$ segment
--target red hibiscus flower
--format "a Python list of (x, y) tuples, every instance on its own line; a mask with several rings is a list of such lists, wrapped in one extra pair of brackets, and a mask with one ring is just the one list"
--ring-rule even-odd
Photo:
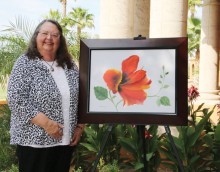
[(152, 81), (147, 77), (146, 71), (142, 69), (138, 70), (137, 69), (139, 58), (137, 55), (133, 55), (125, 59), (122, 63), (122, 71), (119, 71), (115, 69), (110, 69), (105, 72), (103, 77), (105, 82), (106, 82), (108, 87), (114, 94), (119, 93), (123, 100), (125, 105), (143, 104), (143, 103), (147, 97), (147, 93), (143, 90), (150, 88), (150, 85)]

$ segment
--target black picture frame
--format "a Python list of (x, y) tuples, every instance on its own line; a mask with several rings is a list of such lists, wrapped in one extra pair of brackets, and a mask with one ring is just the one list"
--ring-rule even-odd
[[(138, 39), (82, 39), (80, 42), (80, 52), (79, 69), (80, 73), (79, 96), (79, 111), (78, 118), (80, 123), (85, 123), (102, 124), (106, 123), (110, 124), (114, 123), (119, 124), (142, 124), (146, 125), (150, 124), (165, 125), (187, 125), (188, 109), (188, 102), (187, 97), (188, 91), (188, 55), (187, 46), (188, 42), (187, 37), (179, 37), (177, 38), (160, 38)], [(160, 63), (160, 57), (163, 57), (163, 52), (172, 52), (174, 55), (170, 58), (172, 59), (169, 66), (174, 66), (173, 76), (171, 80), (173, 88), (173, 93), (171, 89), (173, 104), (170, 112), (165, 110), (167, 105), (163, 101), (159, 103), (158, 107), (164, 106), (163, 111), (153, 111), (158, 108), (152, 108), (152, 111), (148, 111), (143, 108), (140, 110), (133, 110), (124, 112), (112, 110), (104, 110), (112, 108), (99, 108), (99, 103), (92, 101), (91, 94), (95, 90), (91, 85), (97, 78), (90, 74), (97, 70), (95, 69), (103, 66), (102, 63), (112, 63), (113, 58), (109, 58), (108, 53), (113, 57), (115, 52), (120, 53), (135, 52), (148, 53), (152, 51), (159, 54), (157, 59)], [(100, 61), (103, 57), (103, 62), (100, 64), (96, 64), (96, 61)], [(95, 54), (100, 54), (101, 53), (98, 58)], [(158, 72), (158, 76), (163, 77)], [(163, 100), (161, 95), (160, 100)], [(93, 106), (97, 106), (97, 108)]]

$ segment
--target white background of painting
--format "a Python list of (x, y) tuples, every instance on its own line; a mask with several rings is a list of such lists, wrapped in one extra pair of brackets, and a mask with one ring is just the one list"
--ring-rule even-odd
[[(146, 70), (148, 78), (152, 79), (151, 87), (145, 90), (149, 96), (155, 95), (160, 89), (160, 85), (158, 82), (162, 73), (162, 66), (165, 66), (165, 71), (170, 73), (165, 77), (165, 84), (169, 85), (169, 87), (161, 91), (159, 95), (162, 96), (166, 96), (169, 98), (171, 106), (158, 106), (156, 103), (157, 97), (150, 97), (146, 99), (143, 105), (123, 106), (123, 101), (118, 107), (118, 112), (134, 112), (159, 113), (175, 113), (175, 53), (175, 49), (162, 49), (160, 50), (91, 50), (91, 59), (90, 82), (89, 105), (89, 112), (117, 112), (115, 108), (109, 99), (101, 101), (95, 97), (94, 88), (96, 86), (100, 86), (108, 89), (108, 88), (103, 78), (104, 73), (109, 69), (113, 68), (121, 71), (121, 67), (122, 61), (126, 59), (132, 55), (139, 55), (139, 61), (137, 70), (142, 69)], [(116, 103), (122, 99), (118, 93), (116, 93), (117, 98), (115, 100)]]

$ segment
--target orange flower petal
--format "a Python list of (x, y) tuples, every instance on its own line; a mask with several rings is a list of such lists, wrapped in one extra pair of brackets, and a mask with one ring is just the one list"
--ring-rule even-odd
[(103, 76), (104, 81), (106, 82), (109, 89), (112, 90), (112, 91), (114, 94), (118, 92), (118, 86), (122, 79), (122, 73), (119, 71), (114, 69), (110, 69), (106, 71)]
[(152, 81), (149, 79), (147, 78), (145, 78), (141, 80), (140, 81), (135, 83), (129, 84), (120, 85), (121, 89), (123, 90), (124, 88), (128, 90), (142, 90), (150, 88), (150, 85)]
[(126, 84), (130, 84), (141, 81), (142, 80), (146, 77), (146, 71), (144, 70), (139, 70), (127, 76), (126, 80), (125, 78)]
[(122, 62), (122, 70), (123, 74), (129, 75), (130, 74), (136, 71), (138, 64), (139, 60), (139, 56), (135, 55), (133, 55), (129, 57)]
[(122, 72), (118, 71), (119, 70), (111, 69), (106, 71), (103, 77), (108, 87), (114, 94), (118, 92), (121, 96), (124, 102), (124, 106), (125, 105), (144, 104), (143, 103), (147, 97), (147, 93), (143, 90), (150, 88), (151, 80), (147, 78), (146, 71), (141, 69), (141, 70), (136, 71), (139, 62), (139, 58), (137, 55), (133, 55), (125, 59), (122, 63)]
[(124, 88), (124, 89), (119, 92), (124, 101), (124, 105), (129, 105), (127, 106), (131, 105), (138, 104), (143, 104), (143, 103), (147, 97), (147, 93), (142, 90), (136, 90), (134, 91), (128, 90)]

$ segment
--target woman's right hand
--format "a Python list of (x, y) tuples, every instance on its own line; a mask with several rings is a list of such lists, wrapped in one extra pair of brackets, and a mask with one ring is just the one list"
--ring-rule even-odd
[(31, 121), (33, 123), (41, 127), (52, 137), (56, 139), (61, 139), (63, 134), (63, 128), (64, 126), (48, 118), (44, 113), (41, 112), (37, 114)]
[(52, 137), (56, 139), (61, 139), (63, 135), (63, 125), (60, 124), (54, 121), (49, 119), (45, 126), (43, 127), (48, 134)]

